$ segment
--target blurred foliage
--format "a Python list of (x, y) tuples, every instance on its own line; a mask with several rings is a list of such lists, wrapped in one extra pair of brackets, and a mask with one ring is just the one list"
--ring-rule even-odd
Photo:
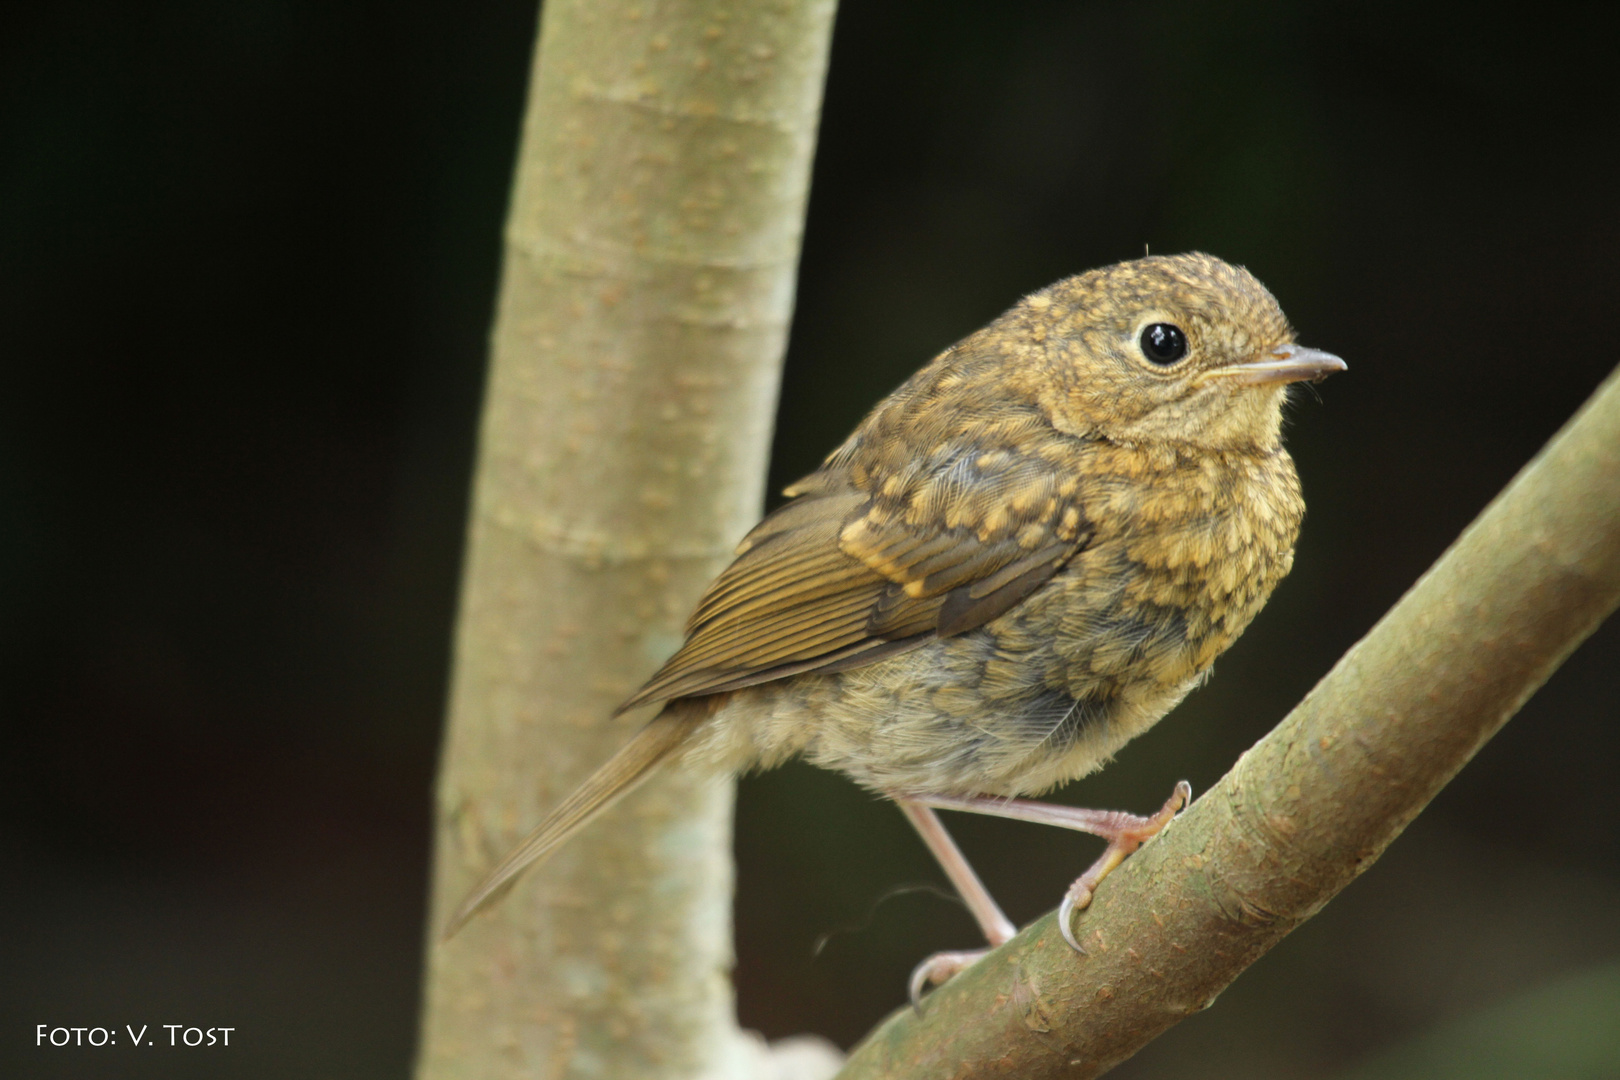
[[(536, 11), (527, 3), (74, 0), (7, 11), (0, 53), (0, 711), (8, 747), (0, 757), (0, 912), (0, 1013), (14, 1032), (36, 1024), (235, 1023), (244, 1042), (230, 1057), (117, 1057), (121, 1076), (404, 1076), (411, 1055), (432, 778), (473, 436), (504, 202)], [(1352, 369), (1298, 400), (1289, 434), (1311, 507), (1294, 573), (1205, 689), (1068, 798), (1106, 807), (1152, 808), (1183, 775), (1203, 790), (1373, 622), (1620, 359), (1608, 318), (1620, 293), (1614, 93), (1597, 5), (1544, 6), (1509, 20), (1458, 3), (1149, 2), (850, 0), (837, 29), (772, 475), (776, 488), (811, 469), (876, 399), (942, 347), (1055, 277), (1142, 252), (1202, 248), (1247, 265), (1276, 292), (1306, 342), (1345, 355)], [(1620, 762), (1614, 698), (1620, 634), (1612, 625), (1587, 644), (1370, 874), (1223, 996), (1117, 1072), (1119, 1076), (1318, 1077), (1620, 956), (1620, 827), (1606, 789)], [(971, 920), (950, 900), (896, 888), (940, 879), (898, 815), (836, 777), (797, 766), (745, 781), (739, 806), (738, 980), (742, 1020), (775, 1036), (810, 1029), (849, 1042), (902, 999), (904, 973), (926, 952), (973, 943)], [(1015, 920), (1049, 909), (1093, 847), (1028, 825), (952, 817), (950, 824)], [(0, 1074), (83, 1077), (87, 1052), (42, 1055), (16, 1037), (0, 1041)]]
[(1609, 1080), (1620, 1073), (1620, 967), (1612, 964), (1577, 973), (1447, 1024), (1440, 1029), (1381, 1054), (1363, 1066), (1339, 1075), (1341, 1080)]

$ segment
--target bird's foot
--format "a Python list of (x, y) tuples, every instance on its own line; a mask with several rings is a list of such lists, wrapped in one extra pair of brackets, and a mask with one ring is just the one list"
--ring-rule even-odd
[(1079, 953), (1086, 953), (1073, 931), (1073, 915), (1089, 906), (1096, 888), (1105, 877), (1147, 840), (1157, 835), (1191, 799), (1191, 788), (1189, 782), (1181, 781), (1159, 811), (1147, 818), (1122, 812), (1108, 812), (1105, 820), (1100, 817), (1090, 822), (1086, 831), (1106, 838), (1109, 842), (1104, 852), (1069, 888), (1058, 910), (1059, 928), (1066, 942)]
[(942, 984), (969, 967), (990, 952), (989, 948), (974, 950), (937, 953), (927, 958), (915, 968), (908, 982), (909, 996), (914, 1009), (920, 1012), (922, 995), (927, 986)]

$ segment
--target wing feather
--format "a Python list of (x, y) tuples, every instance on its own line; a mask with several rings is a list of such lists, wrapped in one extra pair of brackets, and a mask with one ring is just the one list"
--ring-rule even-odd
[(737, 558), (711, 585), (688, 620), (686, 644), (620, 710), (671, 698), (715, 693), (811, 671), (837, 671), (874, 662), (938, 637), (964, 633), (1001, 616), (1041, 586), (1082, 549), (1091, 537), (1079, 499), (1054, 494), (1065, 488), (1046, 459), (1008, 452), (989, 454), (963, 449), (921, 469), (914, 460), (889, 475), (870, 467), (848, 470), (837, 454), (823, 471), (789, 489), (796, 498), (764, 519), (739, 545)]

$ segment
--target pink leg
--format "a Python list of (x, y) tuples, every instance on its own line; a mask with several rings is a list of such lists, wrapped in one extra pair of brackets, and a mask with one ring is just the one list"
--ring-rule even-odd
[(1078, 951), (1084, 952), (1072, 929), (1072, 913), (1089, 905), (1095, 889), (1105, 877), (1144, 842), (1158, 834), (1191, 798), (1190, 784), (1182, 780), (1159, 811), (1148, 818), (1122, 812), (1090, 810), (1021, 799), (1005, 799), (987, 796), (918, 796), (915, 801), (931, 807), (997, 816), (1067, 828), (1105, 838), (1109, 844), (1103, 853), (1069, 889), (1059, 909), (1059, 925), (1065, 940)]
[[(932, 809), (921, 801), (896, 797), (896, 803), (918, 831), (974, 917), (992, 948), (1003, 944), (1015, 935), (1016, 928), (1000, 909)], [(923, 961), (914, 971), (909, 981), (909, 991), (913, 1005), (918, 1007), (923, 988), (930, 983), (942, 983), (972, 964), (990, 950), (982, 950), (937, 953)]]

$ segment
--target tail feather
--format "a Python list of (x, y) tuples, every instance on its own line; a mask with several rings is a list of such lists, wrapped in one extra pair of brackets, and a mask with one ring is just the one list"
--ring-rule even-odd
[(469, 920), (501, 899), (525, 870), (545, 858), (620, 799), (638, 787), (672, 751), (681, 745), (708, 713), (701, 709), (665, 709), (557, 806), (552, 812), (473, 889), (450, 919), (442, 935), (445, 940), (457, 933)]

